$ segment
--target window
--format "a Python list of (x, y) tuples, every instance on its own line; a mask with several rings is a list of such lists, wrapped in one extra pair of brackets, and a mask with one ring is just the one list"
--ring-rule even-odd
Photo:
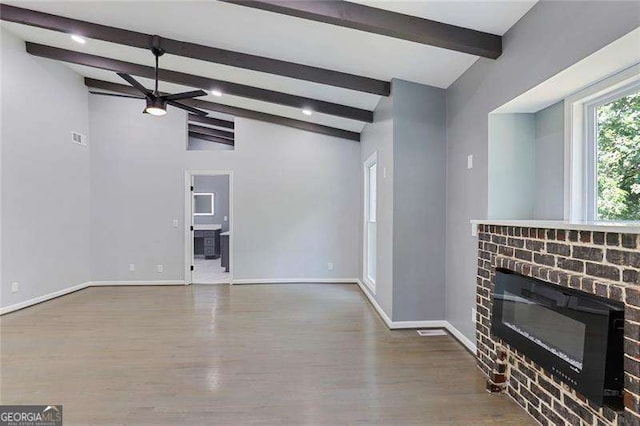
[(589, 159), (594, 179), (590, 204), (593, 208), (592, 215), (595, 220), (640, 220), (640, 88), (635, 87), (625, 93), (608, 97), (588, 106), (587, 115), (589, 142), (591, 155)]
[(364, 269), (363, 273), (364, 283), (375, 293), (376, 274), (377, 252), (376, 243), (377, 245), (377, 155), (375, 152), (364, 164), (364, 235), (363, 245), (364, 249), (363, 264)]
[(611, 221), (640, 221), (640, 66), (634, 66), (610, 78), (600, 82), (565, 100), (565, 123), (567, 123), (567, 141), (565, 155), (565, 219), (575, 221), (588, 220)]
[(194, 193), (194, 216), (215, 216), (214, 199), (214, 193)]

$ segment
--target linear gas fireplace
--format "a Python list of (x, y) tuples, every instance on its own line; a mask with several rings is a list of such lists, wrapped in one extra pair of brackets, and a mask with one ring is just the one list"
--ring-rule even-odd
[(495, 287), (491, 329), (494, 335), (525, 355), (562, 381), (570, 385), (595, 404), (616, 407), (622, 406), (624, 337), (624, 305), (613, 301), (572, 289), (554, 285), (501, 268), (496, 268)]

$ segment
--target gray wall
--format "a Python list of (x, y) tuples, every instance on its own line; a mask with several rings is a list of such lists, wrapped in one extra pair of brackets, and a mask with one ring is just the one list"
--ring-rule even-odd
[(541, 220), (562, 220), (564, 215), (564, 106), (563, 101), (535, 113), (535, 192), (533, 218)]
[[(393, 290), (393, 177), (394, 172), (393, 145), (394, 130), (393, 115), (393, 109), (394, 101), (392, 96), (381, 98), (374, 112), (374, 122), (366, 125), (361, 135), (360, 163), (357, 169), (360, 176), (359, 180), (361, 188), (364, 188), (363, 173), (363, 163), (376, 151), (378, 165), (377, 172), (377, 241), (376, 245), (377, 255), (376, 267), (377, 271), (376, 290), (375, 294), (370, 293), (388, 316), (392, 318)], [(363, 250), (362, 244), (363, 196), (364, 191), (360, 189), (360, 201), (357, 214), (360, 219), (359, 249), (360, 265), (358, 275), (363, 282), (362, 256)]]
[(536, 127), (535, 114), (521, 114), (490, 114), (488, 118), (488, 218), (494, 219), (532, 219), (534, 210), (535, 174), (535, 162), (536, 144), (535, 133)]
[[(203, 170), (232, 171), (234, 200), (233, 237), (234, 279), (356, 278), (359, 274), (359, 237), (360, 147), (358, 143), (246, 119), (236, 119), (236, 146), (234, 151), (186, 151), (186, 120), (183, 112), (173, 109), (163, 118), (147, 117), (141, 113), (137, 101), (90, 96), (89, 105), (90, 128), (94, 137), (92, 154), (93, 231), (94, 280), (182, 280), (184, 273), (184, 170)], [(164, 264), (165, 273), (155, 272), (155, 264)], [(127, 271), (130, 262), (138, 265), (134, 273)], [(179, 219), (180, 228), (172, 228), (172, 219)], [(334, 262), (334, 270), (328, 271), (327, 262)]]
[[(214, 193), (214, 215), (210, 216), (194, 216), (194, 224), (221, 224), (223, 233), (229, 231), (229, 225), (230, 221), (229, 212), (229, 175), (222, 175), (212, 176), (198, 175), (194, 177), (194, 192)], [(223, 219), (227, 217), (226, 221)]]
[[(0, 306), (4, 307), (90, 281), (90, 225), (89, 148), (73, 144), (70, 139), (72, 130), (89, 135), (87, 92), (80, 77), (61, 64), (32, 57), (25, 52), (24, 42), (3, 30), (1, 36), (1, 147), (1, 186), (2, 208), (1, 220), (2, 284)], [(16, 293), (11, 292), (11, 282), (20, 282), (20, 290)], [(33, 111), (34, 106), (47, 107), (43, 112)]]
[[(488, 152), (488, 113), (498, 107), (632, 30), (640, 25), (640, 2), (555, 2), (541, 1), (503, 37), (504, 54), (497, 60), (480, 59), (451, 86), (447, 90), (447, 247), (446, 294), (447, 320), (471, 340), (475, 339), (474, 325), (470, 318), (475, 299), (477, 238), (471, 236), (469, 220), (487, 218), (488, 170), (487, 166)], [(467, 154), (474, 154), (474, 169), (466, 170)]]
[[(362, 164), (376, 151), (378, 156), (377, 257), (377, 278), (375, 294), (371, 294), (390, 319), (400, 321), (443, 320), (445, 312), (444, 268), (445, 222), (445, 156), (446, 152), (445, 125), (445, 90), (394, 79), (390, 97), (382, 99), (375, 110), (373, 123), (367, 125), (362, 133), (360, 169), (362, 175)], [(361, 193), (360, 218), (363, 215)]]
[(445, 132), (445, 90), (394, 79), (392, 85), (394, 101), (393, 188), (393, 321), (443, 320), (445, 313), (445, 252), (443, 248), (445, 244), (446, 137)]

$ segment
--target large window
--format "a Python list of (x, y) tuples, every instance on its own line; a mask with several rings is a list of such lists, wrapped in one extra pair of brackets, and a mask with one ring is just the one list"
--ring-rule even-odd
[(592, 160), (595, 166), (594, 203), (594, 218), (600, 220), (640, 220), (640, 89), (634, 87), (630, 92), (623, 95), (601, 100), (587, 109), (589, 116), (589, 121), (593, 123), (593, 137), (590, 141), (594, 147)]
[(610, 78), (597, 83), (565, 100), (565, 122), (567, 126), (567, 148), (565, 154), (565, 219), (570, 220), (629, 221), (640, 221), (640, 66), (634, 66)]

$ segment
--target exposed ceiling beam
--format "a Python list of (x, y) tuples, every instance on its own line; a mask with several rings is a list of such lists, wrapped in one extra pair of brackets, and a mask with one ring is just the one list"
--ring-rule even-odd
[(197, 123), (206, 124), (212, 126), (221, 127), (223, 128), (234, 129), (234, 122), (229, 120), (224, 120), (216, 118), (199, 116), (194, 114), (188, 114), (188, 121), (193, 123)]
[[(240, 108), (197, 99), (181, 100), (181, 103), (197, 108), (255, 120), (262, 121), (312, 132), (340, 138), (360, 142), (360, 134), (356, 132), (331, 127), (299, 120), (274, 115), (257, 111)], [(134, 95), (139, 95), (139, 92), (131, 86), (108, 82), (89, 78), (84, 78), (85, 85), (89, 87), (119, 93)]]
[(192, 124), (189, 124), (188, 127), (189, 131), (190, 131), (215, 137), (232, 140), (234, 139), (234, 133), (211, 128)]
[[(301, 109), (308, 108), (316, 112), (364, 122), (373, 122), (373, 112), (366, 110), (279, 92), (233, 83), (208, 78), (170, 70), (159, 69), (158, 80), (203, 89), (209, 89), (216, 88), (228, 94)], [(27, 42), (26, 47), (27, 52), (35, 56), (122, 73), (130, 74), (151, 79), (155, 79), (155, 69), (152, 67), (84, 53)]]
[(219, 138), (205, 134), (202, 134), (197, 132), (189, 131), (188, 134), (191, 137), (206, 140), (210, 142), (220, 143), (223, 144), (227, 145), (234, 146), (235, 144), (234, 140)]
[[(386, 96), (390, 95), (390, 82), (351, 74), (274, 59), (206, 46), (168, 38), (161, 38), (161, 46), (166, 53), (241, 68), (339, 87), (364, 92)], [(0, 19), (7, 21), (70, 34), (77, 34), (89, 38), (140, 48), (150, 49), (153, 35), (83, 21), (12, 6), (0, 3)]]
[(327, 0), (289, 0), (285, 1), (273, 0), (246, 1), (241, 0), (220, 0), (225, 2), (335, 25), (405, 40), (494, 59), (498, 58), (502, 52), (502, 40), (501, 36), (431, 20), (345, 1)]

